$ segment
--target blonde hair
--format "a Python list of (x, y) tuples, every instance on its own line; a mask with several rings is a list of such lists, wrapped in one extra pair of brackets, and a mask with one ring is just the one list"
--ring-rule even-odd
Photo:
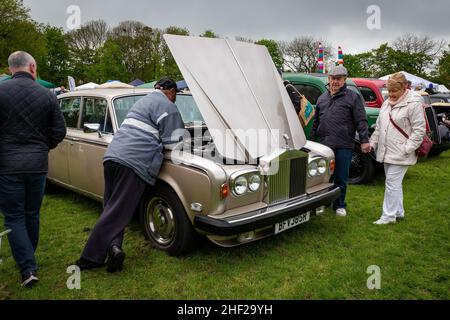
[(400, 73), (396, 73), (389, 77), (387, 81), (387, 89), (390, 91), (402, 91), (406, 89), (408, 84), (408, 82), (404, 74), (399, 72)]

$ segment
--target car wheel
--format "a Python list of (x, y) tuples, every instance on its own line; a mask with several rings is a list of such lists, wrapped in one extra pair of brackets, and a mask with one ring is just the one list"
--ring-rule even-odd
[(349, 184), (364, 184), (368, 183), (373, 180), (375, 173), (375, 165), (369, 154), (364, 154), (359, 151), (361, 150), (354, 149), (353, 152), (351, 166), (349, 176), (349, 181), (348, 179)]
[(429, 157), (435, 157), (441, 155), (441, 153), (445, 150), (439, 149), (431, 149), (428, 154)]
[(199, 241), (200, 235), (196, 232), (187, 216), (185, 211), (177, 195), (169, 186), (159, 181), (156, 186), (150, 190), (146, 191), (141, 201), (140, 208), (140, 220), (144, 233), (145, 237), (151, 241), (153, 245), (173, 256), (178, 256), (193, 250), (197, 247)]

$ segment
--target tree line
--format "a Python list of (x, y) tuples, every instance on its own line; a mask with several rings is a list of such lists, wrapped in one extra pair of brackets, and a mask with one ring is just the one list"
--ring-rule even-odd
[[(0, 73), (7, 73), (7, 59), (10, 53), (17, 50), (27, 51), (37, 59), (39, 76), (58, 85), (66, 85), (68, 75), (74, 76), (78, 84), (90, 82), (102, 83), (106, 81), (115, 79), (128, 82), (138, 78), (146, 82), (154, 80), (164, 75), (178, 80), (183, 78), (162, 36), (163, 34), (192, 35), (188, 29), (173, 26), (163, 29), (152, 27), (137, 21), (124, 21), (112, 28), (103, 20), (88, 21), (78, 29), (66, 32), (61, 28), (40, 24), (30, 18), (29, 11), (20, 0), (0, 0)], [(344, 55), (344, 63), (352, 77), (364, 77), (375, 78), (402, 70), (450, 86), (450, 46), (444, 41), (437, 41), (428, 36), (418, 36), (408, 33), (397, 38), (392, 44), (386, 43), (373, 50), (353, 55)], [(278, 41), (271, 39), (254, 40), (237, 36), (236, 40), (251, 42), (266, 46), (276, 66), (286, 71), (299, 72), (317, 72), (317, 52), (319, 43), (323, 44), (328, 66), (336, 63), (336, 55), (331, 44), (325, 40), (307, 36), (298, 37), (290, 41)], [(213, 30), (206, 30), (199, 36), (206, 37), (217, 37)]]

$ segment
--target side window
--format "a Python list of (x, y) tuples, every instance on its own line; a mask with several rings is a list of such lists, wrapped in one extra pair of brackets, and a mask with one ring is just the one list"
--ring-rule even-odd
[(78, 121), (80, 112), (81, 99), (82, 98), (78, 97), (76, 98), (72, 98), (62, 99), (60, 104), (62, 113), (64, 117), (66, 124), (67, 127), (72, 128), (77, 128)]
[(358, 87), (366, 102), (373, 102), (377, 100), (376, 94), (374, 91), (367, 87), (360, 87), (362, 86)]
[(105, 119), (103, 132), (106, 133), (113, 133), (113, 129), (112, 124), (110, 113), (108, 110), (107, 105), (107, 101), (103, 99), (96, 99), (95, 103), (97, 107), (105, 110)]
[(321, 96), (322, 92), (317, 88), (312, 86), (300, 84), (294, 84), (294, 85), (299, 92), (304, 95), (311, 104), (316, 105), (317, 103), (318, 98)]
[(107, 114), (107, 101), (103, 99), (93, 98), (85, 98), (83, 108), (81, 126), (82, 126), (86, 123), (95, 123), (99, 124), (102, 132), (112, 133), (112, 129), (111, 118)]

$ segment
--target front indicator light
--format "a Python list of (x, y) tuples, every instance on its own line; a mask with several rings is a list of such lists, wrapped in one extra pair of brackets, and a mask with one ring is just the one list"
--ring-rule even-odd
[(224, 183), (221, 187), (220, 192), (221, 199), (224, 199), (228, 197), (229, 193), (229, 188), (228, 184)]
[(330, 174), (332, 175), (334, 173), (335, 167), (335, 160), (333, 159), (331, 160), (330, 161)]

